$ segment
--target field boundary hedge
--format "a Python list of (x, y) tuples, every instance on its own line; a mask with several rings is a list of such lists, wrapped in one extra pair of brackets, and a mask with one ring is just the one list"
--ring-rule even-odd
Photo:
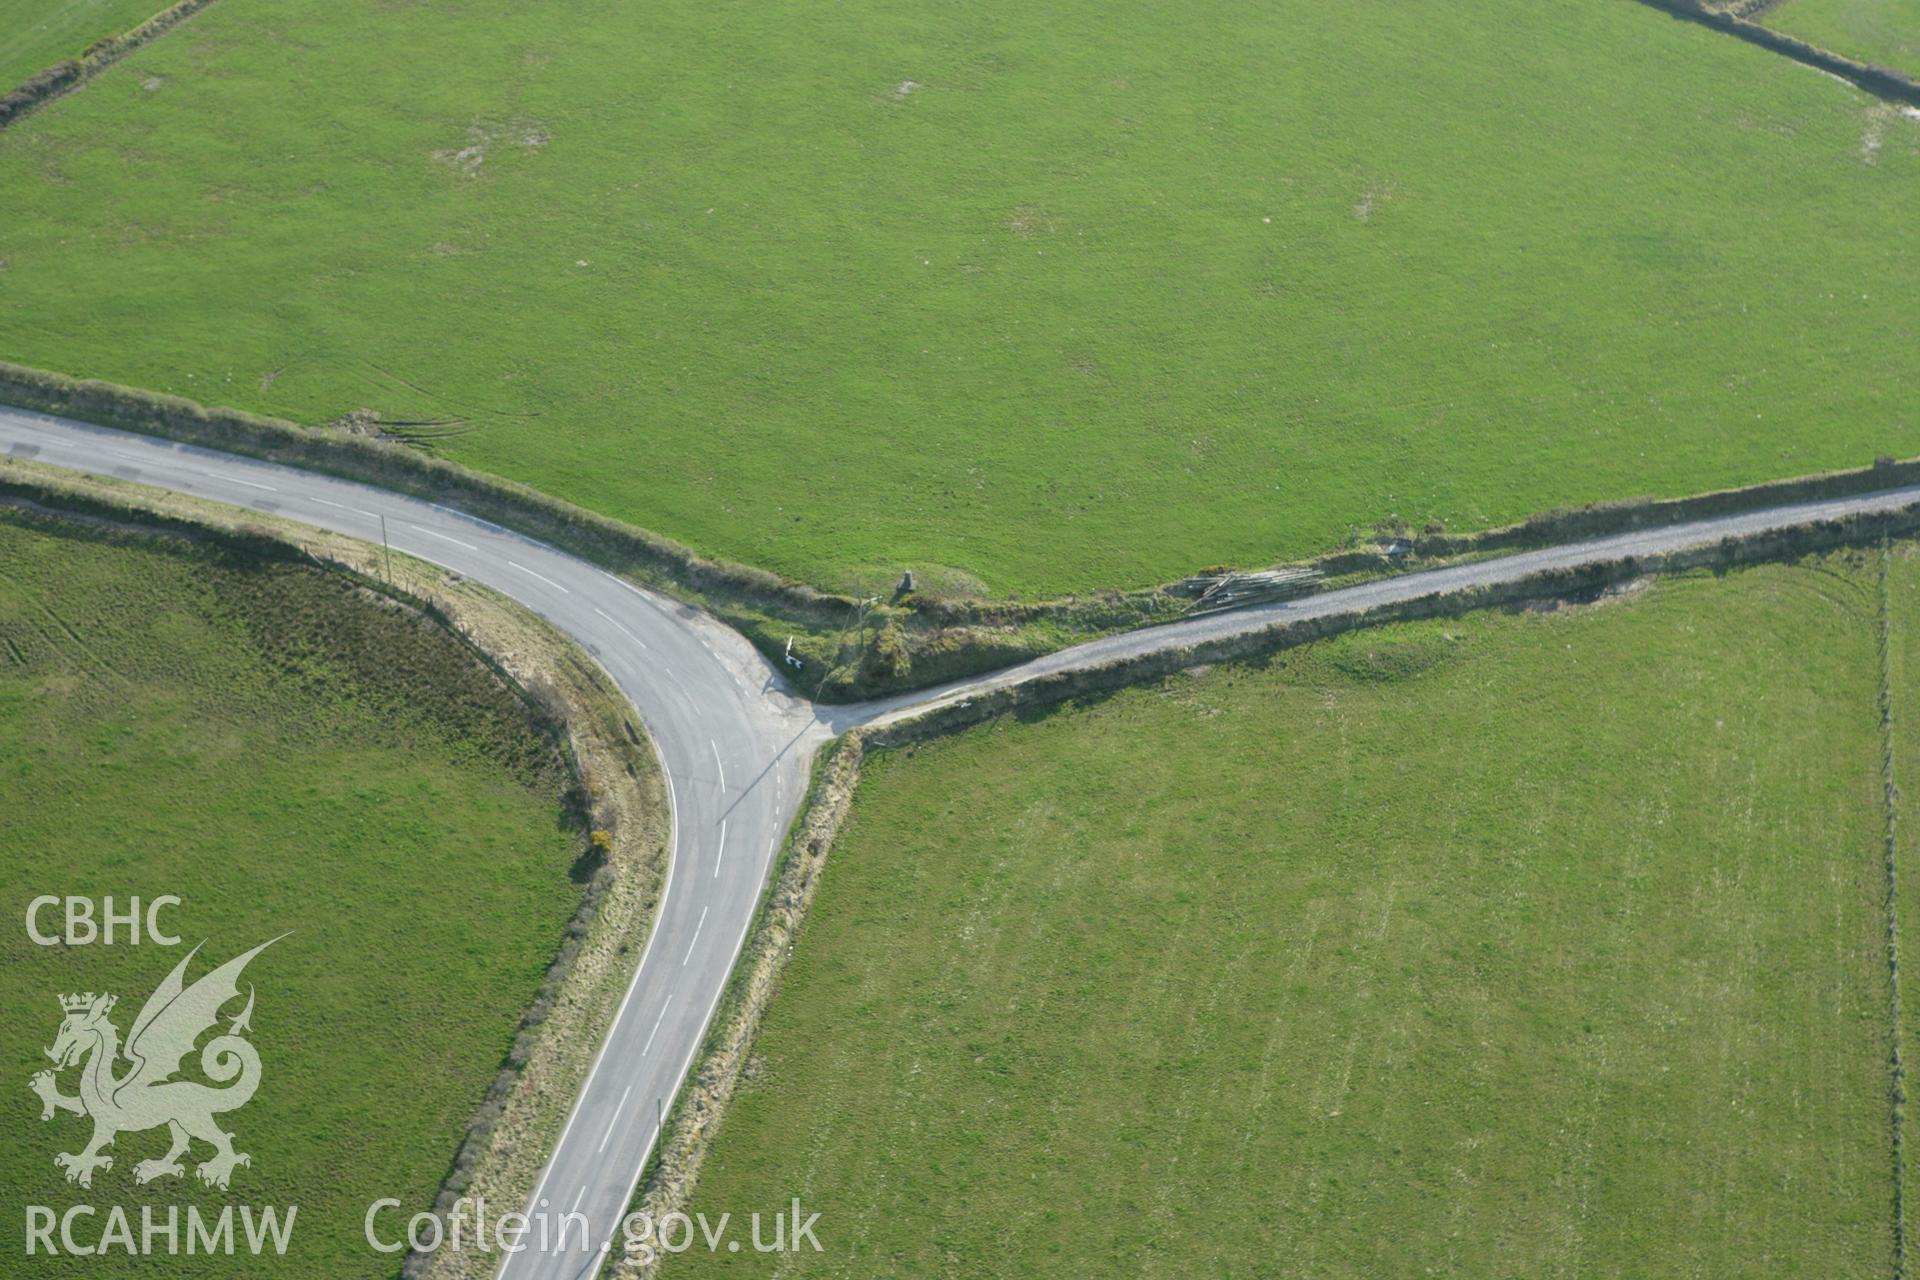
[(210, 5), (215, 0), (179, 0), (129, 31), (102, 38), (87, 47), (79, 58), (63, 60), (33, 76), (0, 99), (0, 129), (48, 102), (78, 88), (100, 72)]
[(1911, 505), (1894, 511), (1861, 513), (1799, 526), (1730, 537), (1703, 546), (1642, 556), (1627, 555), (1570, 569), (1546, 569), (1509, 582), (1465, 587), (1345, 613), (1285, 622), (1239, 635), (1217, 638), (1154, 653), (1131, 655), (1084, 670), (1048, 674), (932, 709), (924, 714), (867, 732), (869, 745), (890, 746), (948, 732), (1011, 712), (1041, 708), (1083, 696), (1100, 696), (1124, 687), (1153, 681), (1197, 665), (1259, 658), (1324, 637), (1398, 622), (1459, 615), (1481, 609), (1547, 599), (1580, 599), (1639, 577), (1705, 568), (1720, 571), (1747, 564), (1784, 560), (1838, 547), (1868, 545), (1879, 539), (1920, 532), (1920, 497)]
[[(1024, 661), (1078, 640), (1165, 620), (1183, 607), (1164, 586), (1038, 602), (942, 600), (912, 594), (864, 609), (860, 602), (736, 562), (707, 558), (666, 537), (401, 444), (325, 427), (313, 427), (100, 381), (86, 380), (0, 361), (0, 403), (326, 473), (423, 498), (515, 530), (704, 607), (741, 631), (777, 665), (791, 628), (810, 671), (827, 670), (821, 701), (851, 701), (938, 684)], [(1666, 499), (1635, 498), (1543, 512), (1505, 526), (1462, 534), (1412, 531), (1392, 521), (1378, 527), (1372, 539), (1305, 562), (1331, 579), (1378, 576), (1455, 557), (1534, 548), (1744, 511), (1920, 484), (1920, 461), (1881, 458), (1868, 466)], [(896, 674), (841, 655), (851, 620), (862, 615), (875, 637), (896, 624), (908, 661)]]
[(1412, 552), (1423, 557), (1445, 558), (1466, 554), (1526, 550), (1652, 528), (1659, 528), (1748, 511), (1856, 496), (1920, 484), (1920, 459), (1898, 460), (1882, 457), (1868, 467), (1840, 470), (1667, 499), (1635, 498), (1540, 513), (1510, 525), (1460, 535), (1428, 534), (1410, 538)]
[(1906, 1099), (1904, 1063), (1898, 856), (1898, 792), (1896, 771), (1892, 644), (1890, 540), (1883, 535), (1880, 548), (1877, 603), (1878, 715), (1881, 738), (1881, 784), (1883, 811), (1884, 913), (1890, 1020), (1889, 1079), (1889, 1119), (1893, 1168), (1892, 1241), (1895, 1280), (1906, 1276), (1908, 1247), (1904, 1126)]
[(402, 444), (220, 407), (210, 408), (185, 398), (53, 373), (0, 361), (0, 401), (22, 408), (327, 473), (427, 499), (509, 527), (616, 571), (637, 572), (699, 592), (716, 592), (748, 602), (773, 605), (818, 624), (838, 624), (856, 602), (740, 564), (703, 557), (665, 537), (570, 504), (513, 481), (481, 473)]
[(1748, 19), (1773, 7), (1764, 3), (1731, 6), (1725, 9), (1710, 8), (1703, 0), (1640, 0), (1644, 4), (1679, 18), (1717, 30), (1814, 68), (1841, 77), (1867, 93), (1920, 107), (1920, 84), (1898, 69), (1855, 60)]

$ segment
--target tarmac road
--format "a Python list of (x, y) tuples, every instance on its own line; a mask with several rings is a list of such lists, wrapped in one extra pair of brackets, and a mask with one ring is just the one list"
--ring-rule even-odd
[(1564, 544), (1441, 568), (1411, 572), (1308, 596), (1195, 617), (1095, 639), (998, 672), (848, 708), (820, 707), (817, 713), (841, 731), (858, 725), (883, 724), (917, 715), (937, 706), (1058, 672), (1075, 670), (1208, 640), (1247, 634), (1310, 618), (1354, 612), (1475, 586), (1497, 585), (1551, 569), (1562, 569), (1706, 546), (1727, 538), (1795, 527), (1858, 514), (1896, 511), (1920, 505), (1920, 484), (1848, 497), (1785, 505)]
[(566, 1248), (534, 1247), (505, 1259), (502, 1280), (576, 1280), (593, 1274), (610, 1247), (658, 1133), (657, 1116), (687, 1074), (743, 943), (780, 844), (803, 798), (813, 754), (830, 736), (862, 724), (881, 723), (1039, 675), (1477, 584), (1495, 584), (1538, 571), (1708, 544), (1729, 536), (1920, 504), (1920, 487), (1743, 513), (1393, 577), (1345, 589), (1109, 636), (977, 679), (858, 706), (815, 707), (788, 689), (778, 672), (742, 636), (698, 610), (634, 586), (564, 552), (447, 508), (358, 483), (140, 435), (0, 407), (0, 453), (192, 494), (373, 541), (385, 534), (392, 547), (491, 586), (542, 615), (593, 654), (623, 690), (651, 734), (667, 777), (672, 812), (672, 865), (660, 913), (639, 967), (543, 1174), (528, 1212), (546, 1214), (554, 1236), (563, 1214), (584, 1214), (588, 1230), (572, 1224)]
[(321, 475), (45, 416), (0, 409), (0, 452), (207, 498), (377, 542), (383, 533), (394, 548), (496, 588), (546, 618), (597, 657), (635, 707), (660, 754), (672, 807), (672, 864), (659, 915), (638, 969), (539, 1185), (531, 1211), (545, 1211), (557, 1240), (561, 1214), (584, 1214), (592, 1238), (573, 1225), (567, 1250), (530, 1249), (505, 1259), (506, 1280), (590, 1276), (614, 1234), (657, 1135), (657, 1116), (688, 1071), (751, 923), (779, 844), (804, 796), (812, 755), (830, 734), (741, 635), (699, 611), (644, 590), (533, 540), (424, 501)]

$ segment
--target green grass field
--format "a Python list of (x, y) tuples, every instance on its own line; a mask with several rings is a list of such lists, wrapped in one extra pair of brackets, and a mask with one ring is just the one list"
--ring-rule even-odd
[(999, 592), (1048, 593), (1163, 581), (1212, 561), (1253, 563), (1318, 551), (1390, 514), (1467, 529), (1586, 499), (1683, 492), (1920, 452), (1920, 419), (1891, 389), (1920, 379), (1920, 264), (1911, 218), (1920, 193), (1920, 121), (1881, 121), (1861, 94), (1768, 53), (1633, 5), (1570, 0), (1380, 7), (1154, 1), (928, 7), (567, 0), (535, 10), (490, 0), (435, 7), (260, 0), (216, 6), (0, 140), (0, 356), (316, 422), (368, 408), (390, 420), (465, 419), (452, 456), (727, 555), (833, 585), (949, 566)]
[(1768, 25), (1855, 58), (1900, 69), (1913, 76), (1920, 76), (1920, 0), (1788, 0), (1778, 8), (1768, 11), (1763, 20)]
[(61, 60), (78, 57), (87, 46), (101, 38), (134, 28), (166, 6), (165, 0), (0, 0), (0, 95)]
[[(0, 1173), (14, 1207), (0, 1227), (6, 1274), (149, 1275), (124, 1257), (24, 1261), (22, 1204), (128, 1206), (137, 1229), (140, 1204), (299, 1206), (292, 1248), (284, 1260), (164, 1259), (167, 1275), (392, 1276), (397, 1266), (362, 1243), (362, 1216), (375, 1198), (399, 1197), (412, 1212), (429, 1204), (580, 899), (568, 873), (578, 840), (559, 825), (566, 774), (551, 746), (531, 732), (522, 705), (446, 635), (361, 599), (339, 579), (287, 565), (254, 567), (147, 543), (53, 530), (0, 514), (0, 860), (9, 926), (0, 932), (0, 1014), (9, 1030), (0, 1064)], [(52, 1158), (81, 1148), (90, 1129), (72, 1114), (43, 1124), (27, 1083), (60, 1024), (59, 992), (114, 991), (122, 1033), (187, 947), (36, 947), (21, 925), (30, 899), (41, 894), (152, 898), (170, 892), (185, 900), (165, 918), (189, 945), (206, 940), (192, 976), (285, 932), (245, 973), (258, 993), (252, 1024), (264, 1076), (254, 1101), (222, 1119), (254, 1161), (221, 1193), (178, 1183), (136, 1188), (132, 1166), (165, 1153), (165, 1132), (122, 1134), (90, 1191), (66, 1185)]]
[[(1263, 670), (1222, 668), (1026, 723), (1012, 721), (873, 760), (692, 1207), (739, 1218), (802, 1198), (826, 1252), (801, 1254), (783, 1275), (1880, 1276), (1890, 1273), (1892, 1173), (1879, 764), (1876, 556), (1661, 581), (1633, 599), (1561, 614), (1489, 614), (1358, 634), (1282, 654)], [(668, 1274), (763, 1273), (767, 1260), (694, 1248)], [(1920, 647), (1920, 560), (1896, 565), (1898, 628)], [(1908, 774), (1920, 769), (1920, 670), (1904, 657)]]

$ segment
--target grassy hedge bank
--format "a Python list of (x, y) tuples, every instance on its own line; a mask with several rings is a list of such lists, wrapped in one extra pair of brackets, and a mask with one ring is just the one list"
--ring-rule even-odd
[(666, 538), (556, 500), (522, 485), (476, 472), (404, 445), (338, 430), (310, 427), (221, 407), (207, 407), (183, 398), (0, 362), (0, 401), (43, 412), (333, 474), (435, 501), (513, 528), (605, 566), (693, 590), (742, 598), (814, 621), (836, 620), (853, 602), (744, 566), (705, 558)]
[[(862, 609), (858, 602), (748, 566), (704, 557), (672, 540), (397, 443), (335, 429), (309, 427), (171, 396), (0, 362), (0, 403), (324, 472), (434, 501), (508, 527), (711, 609), (779, 664), (789, 638), (805, 664), (796, 681), (803, 693), (840, 703), (935, 685), (1018, 663), (1082, 640), (1173, 617), (1185, 606), (1160, 589), (1037, 602), (938, 599), (909, 594)], [(1509, 526), (1465, 534), (1385, 528), (1370, 543), (1342, 549), (1311, 563), (1330, 579), (1374, 576), (1453, 557), (1528, 549), (1743, 511), (1920, 484), (1920, 461), (1881, 459), (1876, 465), (1673, 499), (1634, 499), (1544, 513)], [(883, 634), (904, 647), (903, 661), (870, 662), (868, 648)], [(1384, 548), (1404, 535), (1405, 556), (1389, 556)]]
[(0, 128), (47, 102), (77, 88), (88, 79), (211, 4), (214, 0), (180, 0), (131, 30), (102, 38), (87, 47), (79, 58), (64, 60), (38, 73), (0, 99)]
[(1510, 582), (1452, 590), (1344, 614), (1308, 618), (1150, 654), (1130, 656), (1084, 670), (1048, 674), (942, 706), (916, 717), (864, 731), (869, 749), (896, 746), (951, 732), (1005, 713), (1043, 707), (1166, 677), (1196, 665), (1254, 659), (1330, 635), (1398, 622), (1459, 615), (1481, 609), (1540, 599), (1578, 599), (1640, 576), (1702, 568), (1723, 569), (1744, 564), (1789, 558), (1842, 546), (1871, 545), (1884, 538), (1920, 532), (1920, 502), (1893, 512), (1867, 513), (1785, 529), (1727, 538), (1706, 546), (1650, 556), (1626, 556), (1577, 568), (1543, 570)]
[(1696, 22), (1850, 81), (1867, 92), (1912, 105), (1920, 105), (1920, 84), (1896, 69), (1858, 61), (1752, 21), (1733, 11), (1708, 8), (1701, 0), (1641, 0), (1645, 4), (1682, 19)]

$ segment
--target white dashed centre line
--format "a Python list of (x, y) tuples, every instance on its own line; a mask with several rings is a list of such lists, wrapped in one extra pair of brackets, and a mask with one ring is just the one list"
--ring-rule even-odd
[(727, 823), (723, 818), (721, 826), (720, 842), (713, 873), (714, 879), (718, 876), (724, 857), (726, 842)]
[(649, 1050), (658, 1031), (672, 1000), (671, 992), (667, 998), (657, 1019), (656, 1023), (643, 1048), (641, 1057), (644, 1057)]
[(569, 589), (537, 572), (508, 559), (506, 563), (511, 567), (536, 579), (565, 594), (570, 594)]
[(700, 918), (690, 942), (685, 956), (682, 963), (682, 967), (686, 966), (691, 957), (701, 929), (709, 909), (703, 906)]
[(227, 477), (234, 483), (269, 492), (278, 492), (279, 490), (273, 486), (243, 479), (236, 477)]
[(316, 497), (312, 499), (319, 504), (338, 509), (351, 511), (368, 519), (377, 521), (381, 518), (378, 514), (370, 511), (325, 499)]
[(496, 531), (508, 533), (512, 532), (495, 523), (463, 511), (429, 501), (426, 505), (462, 520), (470, 521)]
[(645, 651), (648, 646), (626, 627), (597, 607), (593, 611)]
[(616, 1107), (613, 1117), (610, 1122), (597, 1151), (604, 1152), (613, 1130), (624, 1109), (625, 1104), (631, 1092), (631, 1084), (623, 1092), (619, 1103)]
[(710, 743), (716, 763), (719, 779), (719, 784), (723, 791), (726, 785), (724, 767), (715, 740), (710, 739)]
[(479, 550), (475, 546), (440, 532), (415, 524), (408, 525), (417, 531), (464, 548), (470, 550)]
[(612, 574), (602, 571), (603, 576), (647, 603), (653, 603), (644, 592), (630, 583)]

